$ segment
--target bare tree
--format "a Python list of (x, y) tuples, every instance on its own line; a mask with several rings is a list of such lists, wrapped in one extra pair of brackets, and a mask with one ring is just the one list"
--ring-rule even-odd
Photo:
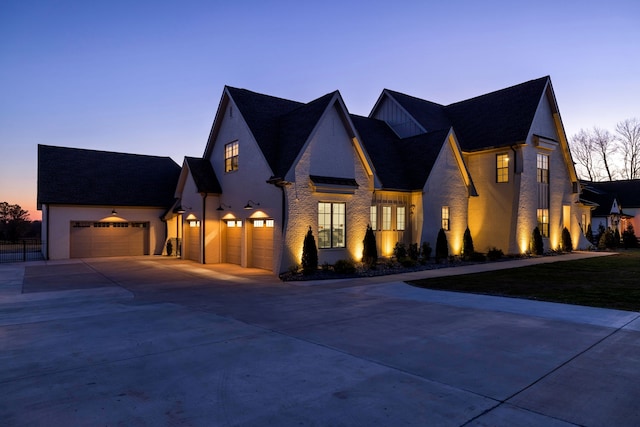
[(593, 127), (592, 140), (595, 149), (599, 156), (607, 175), (609, 181), (613, 181), (615, 173), (612, 170), (609, 164), (617, 148), (615, 145), (615, 137), (607, 130), (596, 127)]
[(598, 170), (597, 160), (595, 158), (595, 148), (593, 143), (593, 139), (589, 131), (581, 129), (578, 134), (572, 136), (570, 140), (572, 155), (580, 167), (579, 172), (586, 172), (586, 177), (590, 181), (598, 181), (600, 177), (600, 174)]
[(640, 120), (634, 118), (632, 119), (627, 119), (618, 123), (615, 130), (616, 134), (616, 138), (618, 145), (624, 156), (623, 174), (626, 179), (633, 179), (640, 178)]

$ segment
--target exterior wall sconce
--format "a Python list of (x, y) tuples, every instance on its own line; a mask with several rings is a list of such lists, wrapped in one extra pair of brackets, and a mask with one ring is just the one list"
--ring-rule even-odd
[(260, 204), (261, 203), (255, 202), (252, 200), (248, 200), (247, 204), (244, 207), (245, 210), (250, 210), (254, 208), (254, 206), (260, 206)]
[(227, 205), (223, 203), (221, 203), (218, 208), (215, 209), (218, 211), (224, 211), (225, 209), (224, 210), (223, 206), (227, 208), (227, 209), (231, 209), (231, 206), (229, 205)]
[(111, 215), (113, 216), (117, 216), (117, 211), (114, 209), (112, 209)]
[(186, 210), (184, 207), (180, 206), (179, 206), (174, 210), (174, 212), (179, 214), (183, 214), (187, 211)]

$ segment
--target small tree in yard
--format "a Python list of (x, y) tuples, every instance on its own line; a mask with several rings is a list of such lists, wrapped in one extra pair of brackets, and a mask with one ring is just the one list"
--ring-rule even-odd
[(370, 268), (375, 269), (378, 257), (376, 241), (375, 235), (370, 225), (367, 225), (367, 227), (363, 243), (363, 256), (362, 260), (365, 265)]
[(591, 224), (588, 224), (587, 229), (585, 236), (590, 243), (593, 243), (594, 238), (592, 229)]
[(441, 228), (437, 236), (435, 252), (435, 260), (437, 264), (443, 259), (447, 259), (449, 254), (448, 253), (448, 244), (446, 235), (445, 230)]
[(532, 252), (536, 255), (543, 255), (544, 253), (544, 249), (542, 236), (538, 227), (535, 227), (533, 231), (532, 240)]
[(633, 224), (628, 224), (627, 229), (623, 232), (622, 236), (623, 244), (625, 249), (630, 248), (634, 248), (638, 246), (638, 240), (635, 234)]
[(569, 231), (565, 226), (562, 231), (562, 247), (563, 251), (567, 252), (571, 252), (573, 249), (571, 236)]
[(309, 228), (304, 240), (303, 247), (303, 252), (301, 261), (302, 265), (303, 274), (307, 275), (311, 274), (317, 270), (318, 266), (318, 254), (314, 236), (313, 235), (311, 225)]
[(463, 239), (462, 252), (463, 257), (467, 259), (473, 255), (475, 251), (472, 238), (469, 227), (467, 227), (464, 233)]

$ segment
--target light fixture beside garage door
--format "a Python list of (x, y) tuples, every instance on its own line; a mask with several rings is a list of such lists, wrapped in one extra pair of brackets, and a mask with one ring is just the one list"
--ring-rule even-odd
[(198, 227), (200, 226), (200, 222), (197, 218), (193, 213), (190, 213), (185, 219), (188, 223), (190, 228), (191, 227)]

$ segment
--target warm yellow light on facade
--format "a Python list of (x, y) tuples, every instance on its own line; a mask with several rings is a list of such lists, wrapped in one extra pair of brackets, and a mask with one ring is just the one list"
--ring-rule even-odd
[(263, 211), (259, 210), (255, 211), (250, 215), (250, 218), (266, 218), (270, 217)]

